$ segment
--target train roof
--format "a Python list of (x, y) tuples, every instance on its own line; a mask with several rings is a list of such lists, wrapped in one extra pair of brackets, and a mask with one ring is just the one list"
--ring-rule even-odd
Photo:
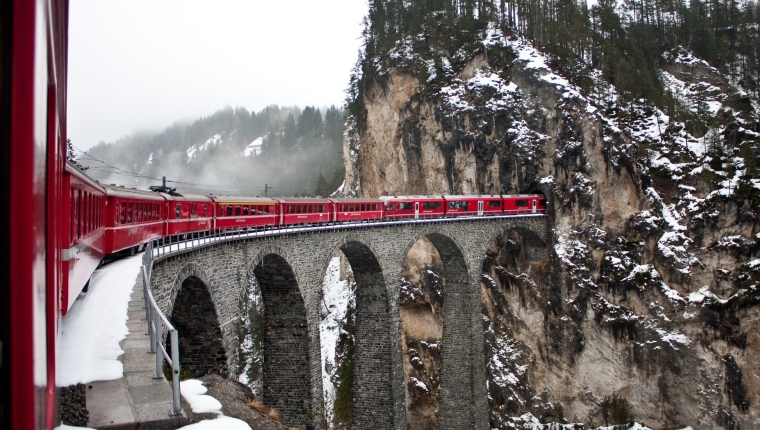
[(331, 201), (330, 199), (316, 198), (276, 198), (279, 202), (284, 203), (330, 203)]
[(463, 199), (476, 199), (501, 198), (505, 196), (500, 195), (445, 195), (442, 197), (448, 200)]
[(211, 196), (215, 202), (220, 203), (245, 203), (268, 204), (276, 204), (278, 201), (272, 198), (265, 197), (237, 196), (233, 196), (222, 195), (218, 196)]
[(385, 202), (392, 200), (441, 200), (445, 198), (440, 195), (429, 195), (427, 196), (382, 196), (378, 198), (382, 201)]
[(109, 197), (114, 197), (160, 201), (165, 201), (165, 199), (160, 195), (153, 192), (141, 190), (134, 188), (130, 188), (122, 186), (117, 186), (114, 184), (109, 185), (102, 185)]
[(364, 198), (332, 198), (329, 200), (331, 200), (337, 203), (382, 203), (382, 200), (378, 199)]
[(211, 203), (213, 200), (209, 197), (204, 195), (196, 194), (190, 194), (172, 195), (165, 193), (158, 193), (169, 201), (188, 201), (203, 202), (207, 202)]
[(103, 184), (99, 183), (99, 182), (88, 175), (83, 171), (78, 168), (78, 167), (67, 161), (65, 166), (65, 170), (70, 174), (86, 182), (90, 185), (94, 187), (98, 188), (102, 191), (105, 191)]

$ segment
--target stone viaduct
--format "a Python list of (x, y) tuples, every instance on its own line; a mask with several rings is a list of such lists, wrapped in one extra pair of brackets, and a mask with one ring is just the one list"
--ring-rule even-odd
[(442, 429), (488, 429), (489, 425), (480, 287), (480, 277), (487, 250), (503, 232), (514, 230), (523, 238), (528, 259), (539, 260), (545, 257), (550, 234), (545, 216), (417, 221), (390, 225), (362, 224), (321, 231), (294, 231), (270, 237), (237, 237), (154, 258), (151, 282), (157, 303), (170, 318), (190, 322), (178, 325), (183, 362), (199, 359), (211, 371), (233, 376), (239, 375), (244, 364), (239, 358), (242, 299), (248, 292), (247, 277), (255, 276), (260, 286), (264, 312), (263, 401), (282, 413), (284, 425), (309, 428), (321, 426), (313, 415), (321, 413), (323, 402), (320, 340), (320, 305), (326, 268), (336, 250), (342, 251), (351, 265), (357, 285), (356, 307), (353, 429), (406, 429), (405, 393), (399, 301), (401, 271), (406, 255), (415, 242), (425, 237), (434, 244), (444, 265), (445, 293), (443, 317), (442, 363), (438, 420)]

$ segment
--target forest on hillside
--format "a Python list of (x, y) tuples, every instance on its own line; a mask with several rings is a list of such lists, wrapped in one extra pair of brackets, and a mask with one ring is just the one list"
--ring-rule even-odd
[(505, 34), (519, 34), (552, 59), (551, 66), (586, 92), (593, 89), (595, 72), (600, 70), (602, 79), (614, 86), (625, 102), (644, 98), (678, 120), (680, 115), (689, 116), (687, 112), (678, 109), (673, 96), (665, 90), (658, 71), (660, 64), (668, 60), (662, 54), (680, 48), (706, 61), (748, 94), (757, 98), (760, 93), (760, 8), (756, 1), (680, 0), (600, 0), (596, 3), (583, 0), (426, 0), (410, 2), (402, 0), (371, 0), (363, 34), (366, 50), (352, 77), (349, 93), (349, 110), (361, 125), (361, 100), (366, 90), (380, 78), (377, 71), (399, 66), (404, 57), (400, 47), (408, 47), (426, 58), (433, 58), (435, 63), (414, 71), (426, 79), (433, 75), (446, 76), (450, 65), (455, 71), (468, 59), (468, 55), (481, 49), (478, 45), (489, 26), (497, 24)]
[(281, 107), (273, 105), (258, 112), (251, 112), (241, 107), (227, 107), (191, 123), (175, 123), (159, 133), (138, 133), (110, 143), (101, 142), (86, 152), (78, 154), (78, 161), (89, 168), (88, 174), (103, 182), (142, 188), (159, 183), (164, 175), (167, 179), (167, 185), (185, 193), (263, 195), (267, 183), (270, 196), (325, 196), (335, 191), (343, 181), (342, 142), (344, 111), (333, 106), (324, 110), (314, 107)]

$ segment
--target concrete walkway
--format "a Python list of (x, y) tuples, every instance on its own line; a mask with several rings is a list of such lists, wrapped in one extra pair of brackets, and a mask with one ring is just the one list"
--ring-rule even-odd
[(87, 384), (87, 394), (86, 399), (89, 416), (88, 426), (98, 429), (175, 429), (187, 424), (187, 418), (184, 412), (179, 417), (171, 415), (172, 409), (172, 391), (170, 383), (164, 378), (154, 379), (155, 365), (155, 354), (149, 352), (149, 338), (147, 334), (141, 272), (136, 281), (130, 298), (127, 325), (130, 332), (126, 339), (120, 342), (120, 346), (125, 352), (120, 358), (124, 365), (124, 378), (110, 381), (98, 381)]

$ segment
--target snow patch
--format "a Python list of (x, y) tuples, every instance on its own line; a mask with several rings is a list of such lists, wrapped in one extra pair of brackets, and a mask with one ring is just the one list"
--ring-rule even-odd
[(127, 327), (128, 313), (128, 303), (142, 264), (142, 253), (112, 263), (94, 272), (91, 278), (89, 292), (80, 294), (66, 315), (61, 318), (59, 383), (62, 386), (106, 380), (111, 380), (123, 377), (123, 363), (118, 359), (124, 352), (118, 344), (130, 333)]

